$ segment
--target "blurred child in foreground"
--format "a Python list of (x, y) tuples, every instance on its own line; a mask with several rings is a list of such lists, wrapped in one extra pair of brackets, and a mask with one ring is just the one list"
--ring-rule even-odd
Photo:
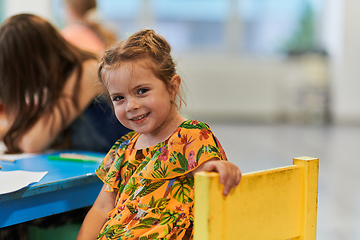
[(35, 153), (51, 148), (60, 149), (75, 149), (102, 152), (106, 152), (116, 139), (130, 131), (117, 122), (111, 109), (106, 101), (101, 101), (105, 88), (100, 84), (97, 75), (98, 62), (94, 54), (79, 49), (66, 41), (56, 29), (46, 19), (30, 14), (20, 14), (11, 17), (4, 21), (0, 27), (0, 101), (3, 106), (2, 118), (7, 120), (2, 129), (4, 143), (8, 153), (28, 152)]

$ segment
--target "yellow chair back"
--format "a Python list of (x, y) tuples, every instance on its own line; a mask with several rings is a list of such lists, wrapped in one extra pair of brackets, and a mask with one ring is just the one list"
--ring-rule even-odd
[(293, 159), (293, 165), (279, 168), (244, 174), (238, 187), (233, 189), (227, 197), (222, 196), (222, 186), (219, 182), (219, 174), (212, 172), (200, 172), (195, 174), (195, 205), (194, 240), (253, 240), (285, 239), (312, 240), (316, 238), (318, 183), (319, 159), (307, 157), (302, 157)]

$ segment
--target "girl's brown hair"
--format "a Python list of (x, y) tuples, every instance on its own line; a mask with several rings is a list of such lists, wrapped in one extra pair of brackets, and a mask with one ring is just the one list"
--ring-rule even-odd
[[(61, 36), (57, 29), (44, 19), (34, 15), (28, 14), (20, 14), (11, 17), (5, 21), (0, 27), (0, 100), (4, 106), (4, 110), (7, 116), (11, 116), (11, 125), (3, 139), (10, 153), (20, 152), (18, 145), (18, 141), (37, 121), (44, 112), (51, 114), (52, 109), (57, 108), (60, 110), (63, 124), (64, 125), (69, 109), (62, 110), (56, 103), (60, 97), (69, 97), (76, 108), (78, 108), (76, 96), (79, 91), (80, 84), (80, 80), (82, 73), (82, 62), (88, 59), (95, 58), (92, 54), (84, 52), (70, 44)], [(63, 96), (62, 91), (66, 81), (70, 75), (75, 69), (78, 69), (77, 80), (73, 96)]]
[[(168, 90), (172, 89), (171, 80), (176, 73), (176, 67), (171, 54), (171, 48), (167, 41), (161, 36), (155, 33), (153, 30), (145, 29), (134, 34), (127, 39), (118, 43), (111, 48), (105, 51), (104, 55), (100, 59), (98, 74), (100, 81), (106, 85), (106, 82), (103, 78), (105, 71), (120, 67), (122, 63), (129, 62), (138, 62), (141, 60), (150, 68), (156, 77), (164, 82)], [(183, 102), (185, 104), (184, 100), (178, 92), (176, 93), (177, 99), (177, 107), (180, 108)]]
[(95, 9), (96, 9), (97, 5), (97, 1), (95, 0), (67, 0), (65, 1), (79, 16), (84, 17), (90, 10)]

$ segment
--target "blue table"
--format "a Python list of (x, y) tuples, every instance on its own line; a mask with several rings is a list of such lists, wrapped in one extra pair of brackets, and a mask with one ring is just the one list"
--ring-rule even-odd
[[(37, 183), (15, 192), (0, 195), (0, 228), (24, 222), (51, 215), (89, 206), (93, 204), (103, 184), (98, 178), (95, 173), (95, 169), (100, 165), (96, 162), (80, 162), (64, 161), (48, 160), (48, 155), (43, 155), (30, 158), (16, 160), (15, 163), (0, 161), (2, 168), (0, 171), (23, 170), (28, 171), (48, 171), (47, 175)], [(104, 153), (92, 153), (80, 151), (60, 151), (63, 152), (73, 152), (81, 154), (90, 154), (93, 156), (105, 157)], [(61, 152), (55, 152), (50, 155), (57, 155)]]

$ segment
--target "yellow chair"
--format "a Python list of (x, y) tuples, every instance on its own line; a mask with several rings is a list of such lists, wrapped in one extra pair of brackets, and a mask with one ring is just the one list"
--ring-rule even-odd
[(232, 190), (226, 198), (222, 194), (222, 186), (219, 182), (219, 174), (212, 172), (200, 172), (195, 175), (195, 205), (194, 240), (201, 240), (257, 240), (288, 239), (309, 240), (316, 239), (316, 231), (318, 184), (318, 177), (319, 159), (307, 157), (301, 157), (293, 159), (293, 165), (279, 168), (244, 174), (238, 187)]

